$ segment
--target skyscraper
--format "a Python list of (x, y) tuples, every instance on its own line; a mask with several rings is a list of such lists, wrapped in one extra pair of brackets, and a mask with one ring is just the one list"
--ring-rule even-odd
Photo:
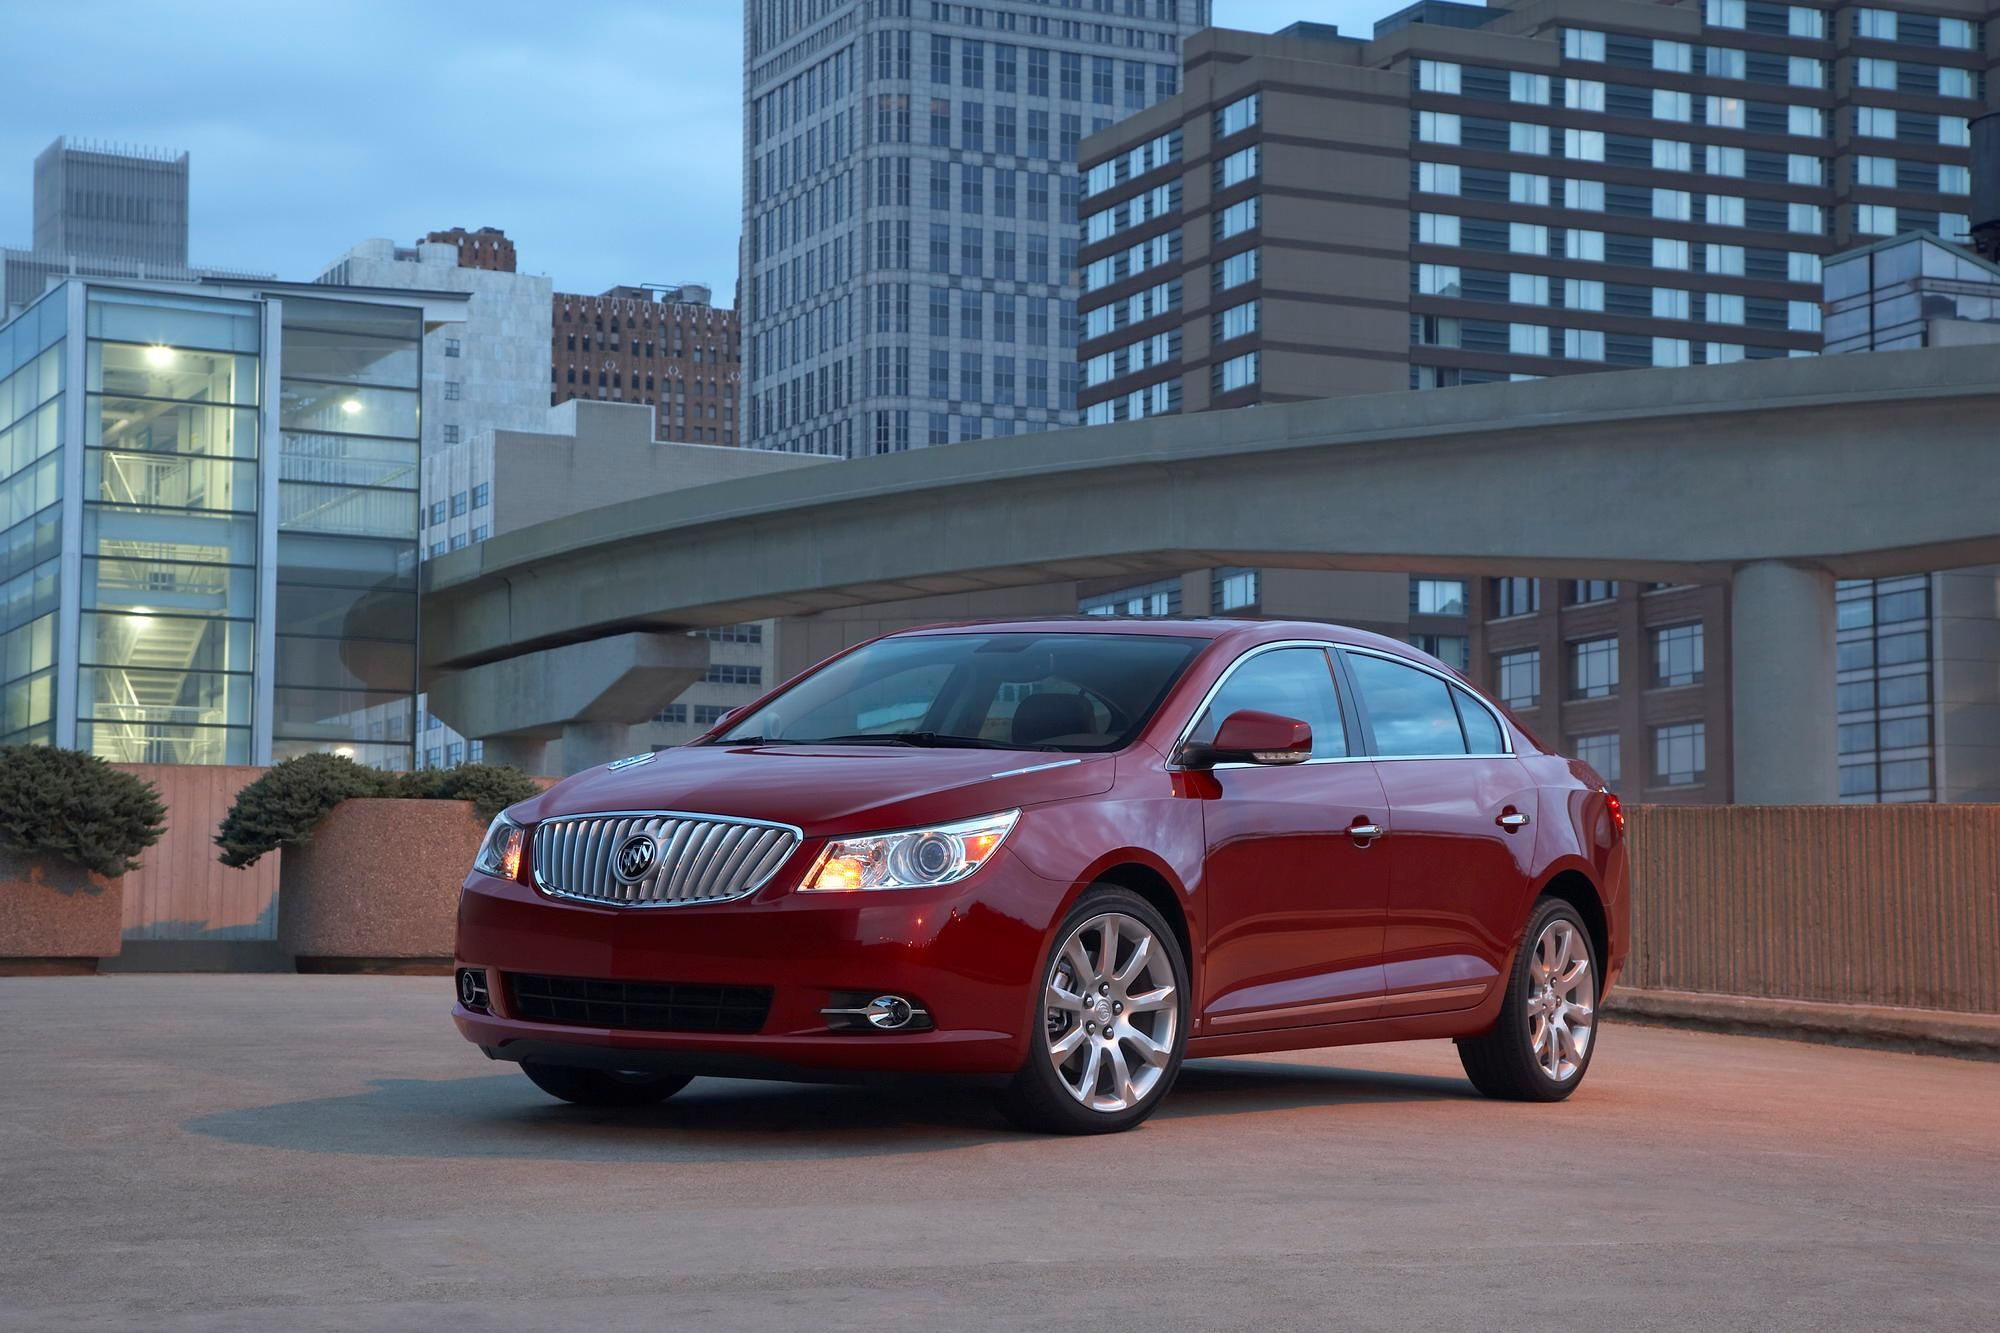
[(252, 276), (189, 268), (189, 158), (186, 152), (145, 148), (129, 148), (58, 138), (34, 162), (32, 249), (0, 249), (0, 321), (11, 317), (42, 296), (53, 279), (69, 276), (188, 280), (204, 276)]
[(1081, 139), (1178, 91), (1181, 40), (1208, 23), (1210, 0), (1100, 0), (1090, 7), (1047, 0), (1001, 0), (981, 5), (895, 0), (748, 0), (745, 10), (743, 255), (744, 442), (756, 447), (852, 457), (1076, 423), (1076, 157)]

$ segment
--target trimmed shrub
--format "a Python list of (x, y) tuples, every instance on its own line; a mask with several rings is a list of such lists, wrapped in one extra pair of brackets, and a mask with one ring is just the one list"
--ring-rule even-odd
[(215, 840), (223, 863), (238, 868), (252, 865), (267, 852), (308, 841), (314, 828), (341, 800), (374, 797), (471, 801), (481, 818), (489, 820), (506, 806), (539, 793), (540, 786), (520, 770), (500, 765), (464, 764), (446, 770), (421, 770), (400, 775), (369, 768), (338, 755), (313, 753), (280, 762), (240, 791)]
[(421, 799), (470, 800), (481, 819), (490, 821), (506, 807), (539, 794), (541, 786), (521, 770), (510, 766), (478, 763), (466, 763), (447, 769), (418, 770), (401, 775), (399, 795)]
[(395, 795), (395, 775), (361, 765), (343, 756), (313, 752), (278, 763), (239, 792), (215, 839), (222, 863), (239, 868), (251, 866), (264, 854), (284, 846), (305, 843), (320, 820), (344, 799)]
[(0, 746), (0, 843), (25, 857), (59, 859), (112, 879), (138, 867), (137, 855), (162, 837), (166, 812), (153, 785), (85, 752), (42, 746)]

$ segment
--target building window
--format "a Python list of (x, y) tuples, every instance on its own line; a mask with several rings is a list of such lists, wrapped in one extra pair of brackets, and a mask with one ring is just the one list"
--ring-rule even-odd
[(1549, 105), (1551, 96), (1551, 80), (1549, 75), (1512, 71), (1510, 75), (1509, 100), (1516, 103), (1539, 105)]
[(1421, 162), (1419, 166), (1419, 192), (1455, 196), (1461, 193), (1461, 168), (1456, 164)]
[(1897, 41), (1898, 29), (1896, 12), (1883, 9), (1863, 8), (1856, 11), (1856, 35), (1863, 38), (1892, 42)]
[(1459, 266), (1424, 264), (1418, 268), (1418, 290), (1421, 295), (1456, 297), (1461, 294), (1461, 274)]
[(461, 399), (462, 393), (462, 385), (460, 381), (452, 380), (446, 380), (443, 387), (443, 396), (446, 401), (457, 401)]
[(1079, 600), (1078, 610), (1081, 614), (1109, 616), (1113, 615), (1155, 617), (1179, 615), (1182, 605), (1182, 586), (1179, 578), (1138, 586)]
[(476, 509), (485, 507), (490, 501), (490, 483), (483, 482), (474, 485), (471, 489), (471, 508)]
[(1605, 32), (1584, 29), (1570, 28), (1564, 30), (1564, 54), (1567, 59), (1600, 62), (1605, 61), (1606, 41)]
[(1460, 143), (1461, 119), (1457, 114), (1422, 110), (1419, 114), (1419, 139), (1423, 142), (1455, 145)]
[(1938, 39), (1940, 47), (1971, 50), (1975, 45), (1975, 27), (1973, 21), (1947, 18), (1939, 20), (1939, 34)]
[(1409, 612), (1413, 615), (1444, 615), (1461, 616), (1466, 613), (1465, 584), (1462, 580), (1446, 580), (1414, 578), (1410, 579)]
[(1706, 23), (1711, 26), (1741, 29), (1746, 26), (1746, 0), (1707, 0), (1706, 11)]
[(461, 340), (457, 338), (446, 338), (444, 342), (444, 356), (448, 358), (459, 358), (461, 354)]
[(1656, 785), (1669, 786), (1696, 785), (1705, 779), (1705, 723), (1693, 722), (1653, 728), (1654, 753), (1653, 780)]
[(1619, 735), (1613, 732), (1577, 736), (1572, 738), (1570, 747), (1575, 757), (1590, 765), (1608, 785), (1616, 785), (1620, 779), (1619, 761), (1620, 757)]
[(1461, 92), (1461, 66), (1455, 63), (1426, 60), (1419, 60), (1418, 65), (1418, 86), (1421, 91), (1457, 94)]
[(1259, 118), (1259, 95), (1252, 94), (1226, 106), (1216, 113), (1216, 136), (1222, 137), (1237, 133), (1257, 123)]
[(1258, 381), (1259, 353), (1253, 351), (1224, 361), (1217, 366), (1215, 372), (1215, 392), (1226, 393), (1254, 385)]
[(1572, 642), (1571, 647), (1571, 698), (1592, 699), (1608, 697), (1616, 692), (1619, 678), (1617, 641), (1614, 636)]
[(1469, 663), (1469, 638), (1461, 635), (1414, 634), (1407, 639), (1411, 645), (1431, 655), (1456, 670), (1465, 671)]
[(1855, 207), (1855, 230), (1861, 234), (1886, 236), (1897, 234), (1897, 209), (1890, 205), (1861, 204)]
[(460, 427), (453, 423), (447, 423), (442, 428), (442, 442), (448, 445), (460, 443)]
[(1583, 605), (1615, 599), (1619, 593), (1619, 582), (1610, 580), (1569, 580), (1566, 587), (1567, 598), (1570, 605)]
[(1659, 628), (1652, 631), (1654, 670), (1653, 684), (1658, 687), (1680, 687), (1702, 683), (1704, 671), (1704, 631), (1701, 622)]
[(450, 498), (450, 515), (455, 517), (464, 515), (468, 509), (468, 492), (461, 491), (453, 494)]
[(762, 667), (754, 664), (722, 663), (711, 663), (702, 677), (702, 682), (711, 684), (761, 687), (763, 680)]
[(1526, 649), (1498, 654), (1495, 659), (1496, 694), (1510, 708), (1525, 709), (1537, 706), (1540, 692), (1540, 649)]
[(1226, 567), (1215, 569), (1212, 574), (1212, 605), (1217, 612), (1255, 608), (1260, 602), (1260, 574), (1256, 569)]
[(1536, 613), (1540, 608), (1540, 591), (1539, 580), (1530, 578), (1496, 578), (1491, 581), (1492, 619), (1500, 619)]

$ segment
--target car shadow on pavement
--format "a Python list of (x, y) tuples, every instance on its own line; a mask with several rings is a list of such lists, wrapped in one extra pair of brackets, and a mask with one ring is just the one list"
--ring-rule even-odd
[[(897, 1155), (942, 1151), (1019, 1138), (998, 1113), (991, 1090), (931, 1082), (841, 1086), (703, 1079), (671, 1101), (648, 1109), (595, 1110), (555, 1103), (515, 1073), (449, 1079), (377, 1078), (366, 1092), (209, 1113), (183, 1122), (186, 1131), (230, 1143), (291, 1151), (388, 1157), (598, 1161), (689, 1161), (819, 1159)], [(1473, 1096), (1469, 1085), (1455, 1079), (1256, 1061), (1211, 1061), (1187, 1064), (1157, 1118), (1164, 1120)]]

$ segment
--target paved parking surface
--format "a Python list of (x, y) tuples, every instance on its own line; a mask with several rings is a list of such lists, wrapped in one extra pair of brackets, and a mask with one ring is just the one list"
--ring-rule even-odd
[(1992, 1329), (2000, 1326), (2000, 1065), (1608, 1024), (1586, 1089), (1561, 1108), (1506, 1106), (1475, 1097), (1443, 1042), (1190, 1065), (1164, 1113), (1133, 1135), (1085, 1140), (1024, 1138), (1007, 1130), (977, 1093), (700, 1082), (657, 1111), (611, 1114), (563, 1108), (462, 1042), (447, 1021), (447, 979), (123, 976), (0, 982), (0, 1329), (869, 1329)]

